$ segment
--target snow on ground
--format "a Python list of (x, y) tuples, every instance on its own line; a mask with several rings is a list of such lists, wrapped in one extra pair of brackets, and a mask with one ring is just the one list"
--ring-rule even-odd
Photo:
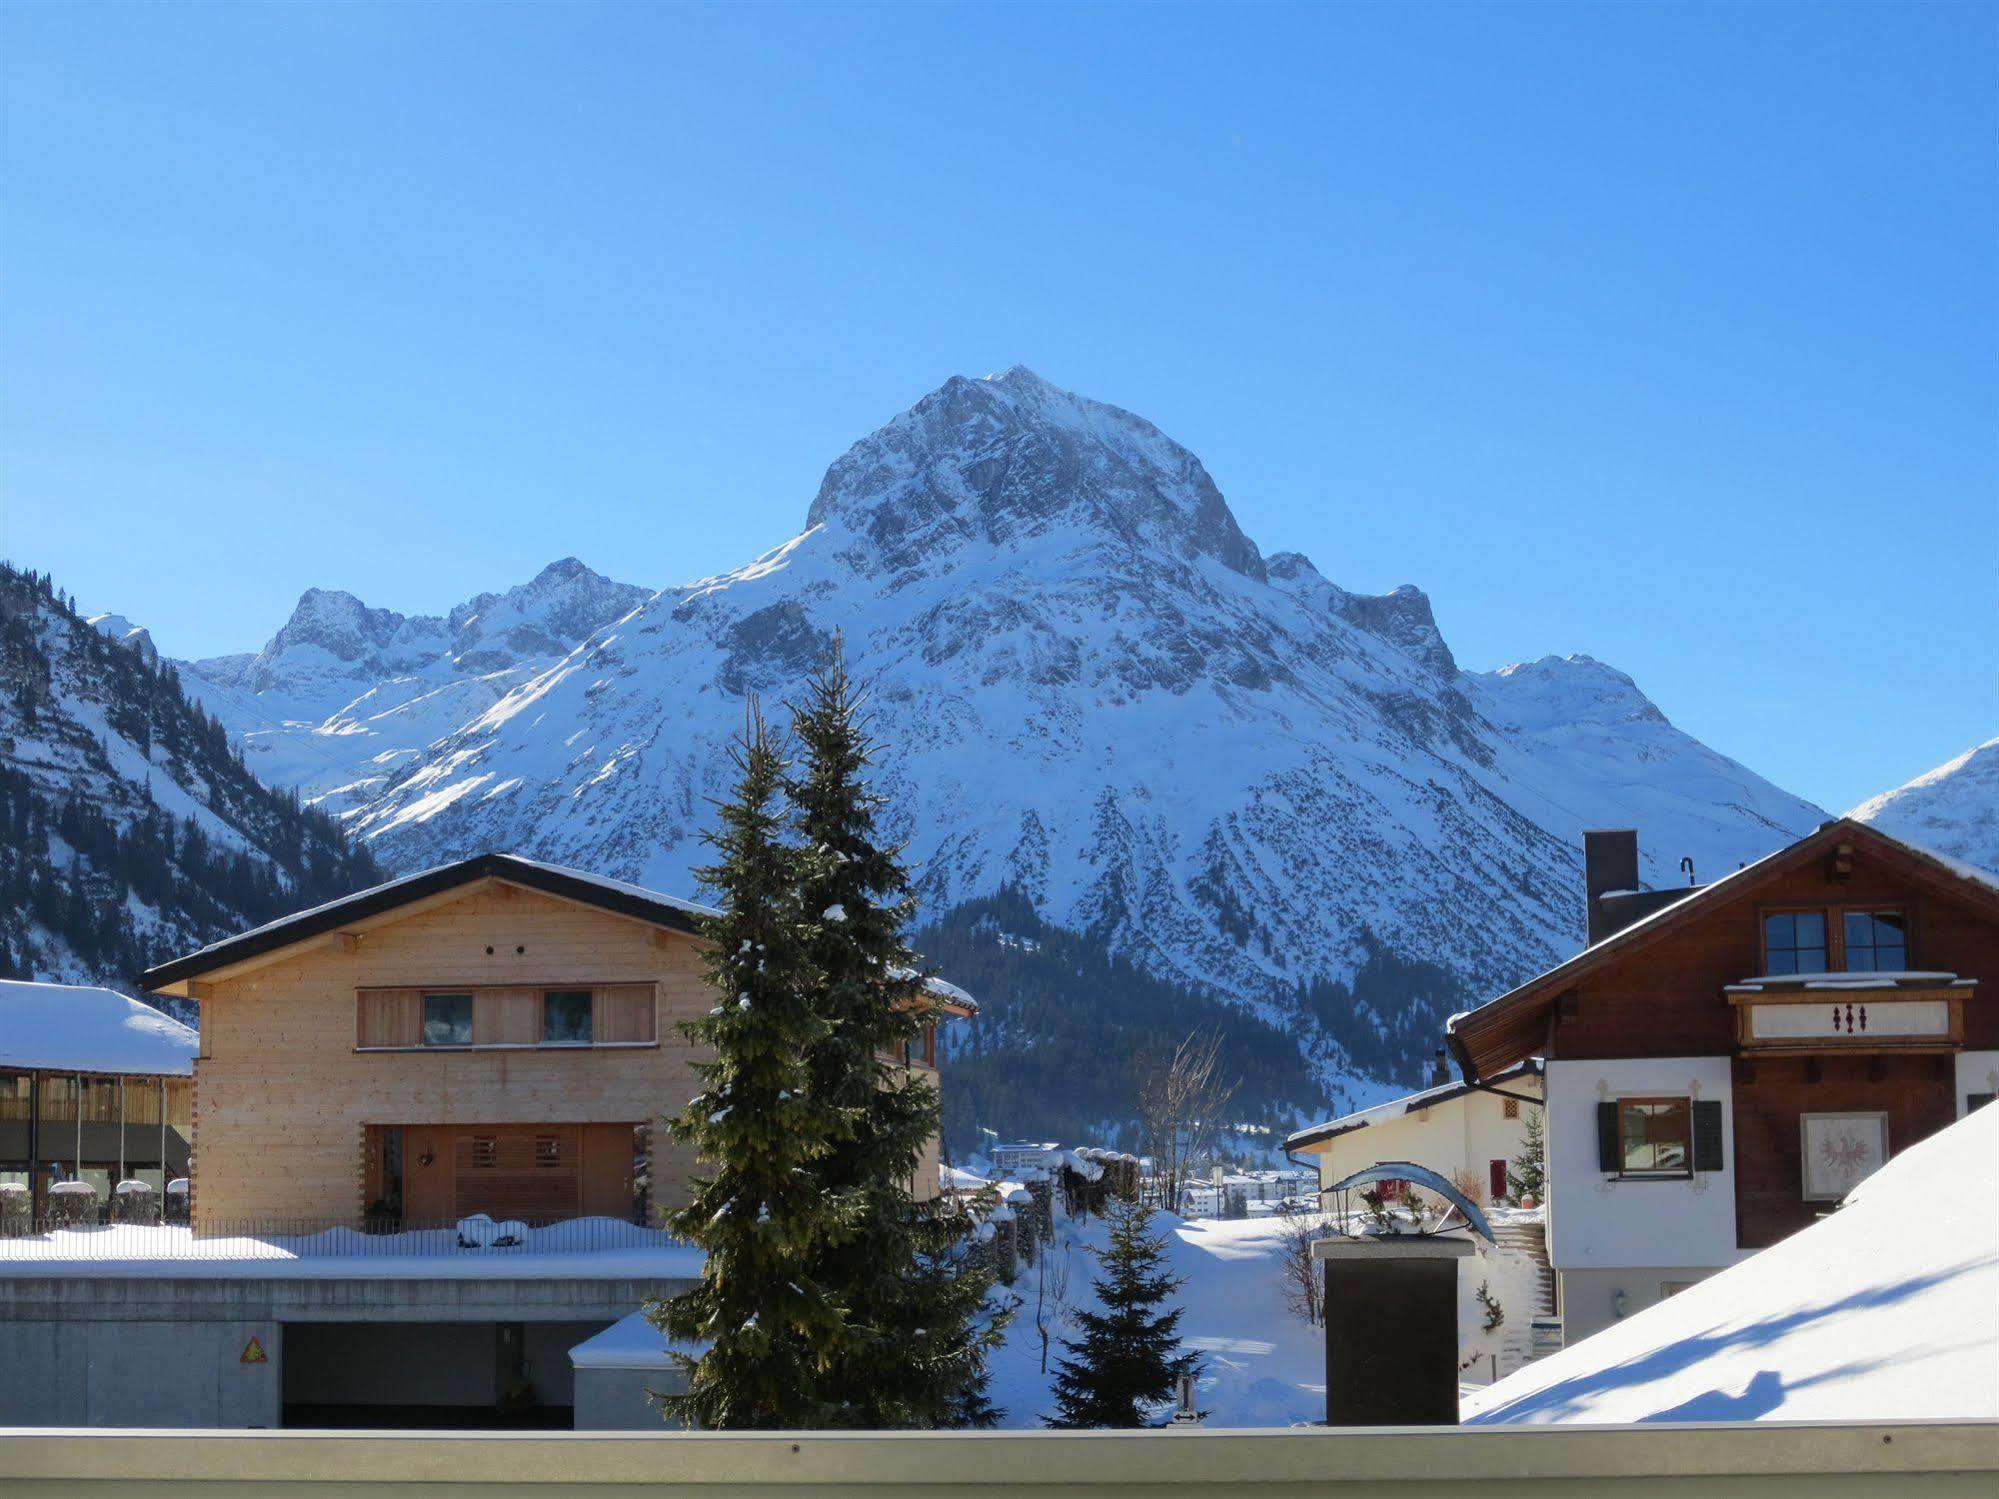
[[(1209, 1427), (1281, 1426), (1325, 1420), (1325, 1336), (1285, 1306), (1281, 1248), (1292, 1224), (1281, 1217), (1180, 1220), (1167, 1213), (1154, 1213), (1154, 1228), (1167, 1234), (1169, 1268), (1186, 1279), (1178, 1294), (1183, 1345), (1203, 1357), (1197, 1397)], [(1042, 1373), (1040, 1338), (1035, 1325), (1035, 1291), (1042, 1267), (1024, 1265), (1010, 1293), (1023, 1300), (993, 1361), (991, 1395), (1006, 1428), (1034, 1428), (1055, 1405), (1049, 1393), (1060, 1346), (1051, 1344), (1047, 1373)], [(1484, 1279), (1523, 1329), (1529, 1321), (1535, 1287), (1531, 1265), (1522, 1257), (1504, 1251), (1481, 1258), (1476, 1275), (1461, 1276), (1460, 1319), (1464, 1355), (1500, 1350), (1498, 1336), (1482, 1333), (1475, 1295)], [(1057, 1249), (1067, 1240), (1069, 1305), (1095, 1306), (1091, 1282), (1099, 1267), (1086, 1248), (1103, 1246), (1108, 1236), (1102, 1220), (1057, 1220)], [(1076, 1335), (1072, 1327), (1058, 1330), (1057, 1337)]]
[(1986, 1107), (1891, 1160), (1852, 1192), (1836, 1214), (1639, 1314), (1470, 1396), (1463, 1407), (1467, 1423), (1613, 1423), (1774, 1419), (1820, 1421), (1999, 1418), (1999, 1107)]
[(187, 1227), (176, 1225), (122, 1225), (54, 1231), (34, 1236), (0, 1237), (0, 1275), (15, 1277), (327, 1279), (537, 1279), (698, 1278), (704, 1260), (700, 1251), (653, 1230), (606, 1218), (576, 1220), (526, 1231), (524, 1243), (510, 1247), (460, 1248), (458, 1232), (450, 1229), (376, 1235), (334, 1228), (314, 1234), (194, 1238)]
[(0, 1066), (110, 1074), (191, 1075), (199, 1040), (197, 1031), (134, 999), (105, 988), (0, 980)]

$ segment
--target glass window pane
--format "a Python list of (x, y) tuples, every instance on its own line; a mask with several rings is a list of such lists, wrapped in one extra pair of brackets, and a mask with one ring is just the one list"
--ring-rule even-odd
[(1871, 972), (1877, 970), (1876, 951), (1870, 947), (1856, 945), (1850, 942), (1846, 954), (1846, 969), (1851, 972)]
[(543, 998), (543, 1041), (547, 1044), (589, 1044), (592, 1039), (592, 991), (586, 990), (545, 990)]
[(1772, 948), (1767, 956), (1767, 970), (1772, 975), (1792, 974), (1798, 971), (1795, 952), (1791, 950)]
[(427, 1046), (470, 1046), (472, 1039), (472, 995), (465, 993), (445, 993), (424, 995), (424, 1015), (423, 1044)]
[(1795, 917), (1790, 913), (1776, 913), (1765, 917), (1766, 943), (1771, 949), (1795, 947)]
[(1904, 939), (1905, 919), (1901, 912), (1877, 912), (1870, 915), (1877, 945), (1886, 942), (1902, 943)]
[(1816, 948), (1822, 952), (1826, 945), (1826, 924), (1823, 912), (1803, 912), (1795, 914), (1796, 934), (1796, 945), (1800, 948)]
[(1856, 946), (1872, 946), (1874, 938), (1873, 920), (1869, 912), (1846, 912), (1843, 919), (1845, 941), (1850, 949)]

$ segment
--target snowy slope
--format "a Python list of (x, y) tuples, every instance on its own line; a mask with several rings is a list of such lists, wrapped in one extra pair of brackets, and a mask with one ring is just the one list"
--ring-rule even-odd
[(1847, 814), (1878, 826), (1881, 830), (1990, 871), (1999, 872), (1999, 737), (1978, 746), (1895, 789), (1866, 801)]
[(1895, 1157), (1849, 1195), (1838, 1213), (1770, 1248), (1468, 1398), (1462, 1411), (1467, 1423), (1787, 1420), (1852, 1422), (1905, 1419), (1999, 1419), (1999, 1108), (1987, 1107)]
[[(318, 768), (288, 747), (257, 763), (310, 788), (352, 784), (333, 802), (386, 865), (406, 869), (479, 849), (504, 848), (691, 894), (691, 869), (747, 692), (786, 697), (838, 630), (874, 688), (879, 764), (933, 915), (1010, 882), (1045, 916), (1154, 972), (1291, 1030), (1336, 1102), (1359, 1075), (1404, 1074), (1432, 1045), (1441, 1014), (1569, 954), (1580, 937), (1579, 832), (1587, 825), (1640, 823), (1659, 880), (1687, 853), (1704, 869), (1732, 867), (1804, 833), (1824, 815), (1673, 729), (1629, 679), (1582, 656), (1477, 675), (1459, 671), (1419, 589), (1369, 596), (1341, 590), (1296, 552), (1263, 557), (1196, 457), (1138, 416), (1064, 392), (1019, 367), (985, 380), (952, 379), (831, 465), (797, 536), (738, 570), (605, 610), (605, 626), (545, 669), (493, 656), (485, 678), (432, 665), (428, 698), (395, 678), (386, 715), (358, 703), (367, 671), (408, 667), (388, 646), (414, 627), (345, 599), (337, 645), (279, 636), (259, 657), (197, 667), (216, 692), (242, 693), (241, 712), (309, 722)], [(1382, 953), (1444, 968), (1455, 993), (1426, 995), (1419, 1013), (1371, 1014), (1340, 1045), (1301, 1006), (1301, 986), (1345, 978)], [(252, 746), (296, 741), (248, 725)]]
[(86, 622), (44, 579), (0, 564), (0, 830), (0, 975), (130, 987), (148, 964), (279, 913), (369, 883), (377, 872), (365, 853), (352, 849), (330, 819), (301, 809), (288, 793), (266, 788), (241, 764), (223, 728), (188, 702), (170, 665), (160, 662), (144, 630), (105, 615)]
[(191, 694), (226, 723), (261, 779), (293, 788), (334, 810), (361, 802), (433, 740), (452, 731), (567, 654), (578, 642), (650, 596), (650, 590), (611, 581), (568, 557), (504, 594), (482, 594), (441, 616), (409, 616), (367, 606), (346, 592), (312, 589), (303, 594), (291, 618), (260, 652), (185, 663), (182, 676)]

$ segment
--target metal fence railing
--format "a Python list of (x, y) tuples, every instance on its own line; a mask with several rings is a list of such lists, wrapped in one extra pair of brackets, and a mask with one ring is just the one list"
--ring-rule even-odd
[(0, 1267), (9, 1261), (294, 1259), (446, 1256), (495, 1259), (677, 1247), (681, 1242), (665, 1231), (614, 1218), (588, 1217), (530, 1226), (518, 1223), (477, 1223), (470, 1220), (357, 1221), (329, 1219), (272, 1219), (202, 1220), (198, 1230), (182, 1223), (122, 1223), (67, 1226), (41, 1221), (0, 1225)]

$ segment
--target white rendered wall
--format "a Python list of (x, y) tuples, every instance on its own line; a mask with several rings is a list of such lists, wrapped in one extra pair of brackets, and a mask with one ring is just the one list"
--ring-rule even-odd
[[(1548, 1241), (1551, 1263), (1558, 1269), (1725, 1266), (1738, 1260), (1732, 1161), (1734, 1148), (1730, 1057), (1719, 1056), (1547, 1062), (1546, 1150), (1549, 1179)], [(1599, 1101), (1641, 1095), (1685, 1096), (1722, 1103), (1724, 1170), (1696, 1173), (1691, 1180), (1616, 1180), (1598, 1168), (1596, 1107)]]
[[(1485, 1185), (1491, 1159), (1511, 1161), (1520, 1154), (1524, 1141), (1525, 1115), (1536, 1106), (1522, 1102), (1520, 1118), (1504, 1118), (1505, 1099), (1487, 1093), (1474, 1091), (1429, 1108), (1353, 1130), (1332, 1139), (1318, 1155), (1322, 1189), (1355, 1172), (1381, 1162), (1399, 1160), (1422, 1165), (1449, 1178), (1468, 1169)], [(1540, 1078), (1524, 1076), (1499, 1085), (1512, 1092), (1537, 1096), (1541, 1089)]]
[(1958, 1053), (1955, 1060), (1956, 1085), (1955, 1089), (1956, 1115), (1961, 1118), (1967, 1111), (1967, 1095), (1975, 1093), (1999, 1093), (1999, 1051), (1970, 1051)]

